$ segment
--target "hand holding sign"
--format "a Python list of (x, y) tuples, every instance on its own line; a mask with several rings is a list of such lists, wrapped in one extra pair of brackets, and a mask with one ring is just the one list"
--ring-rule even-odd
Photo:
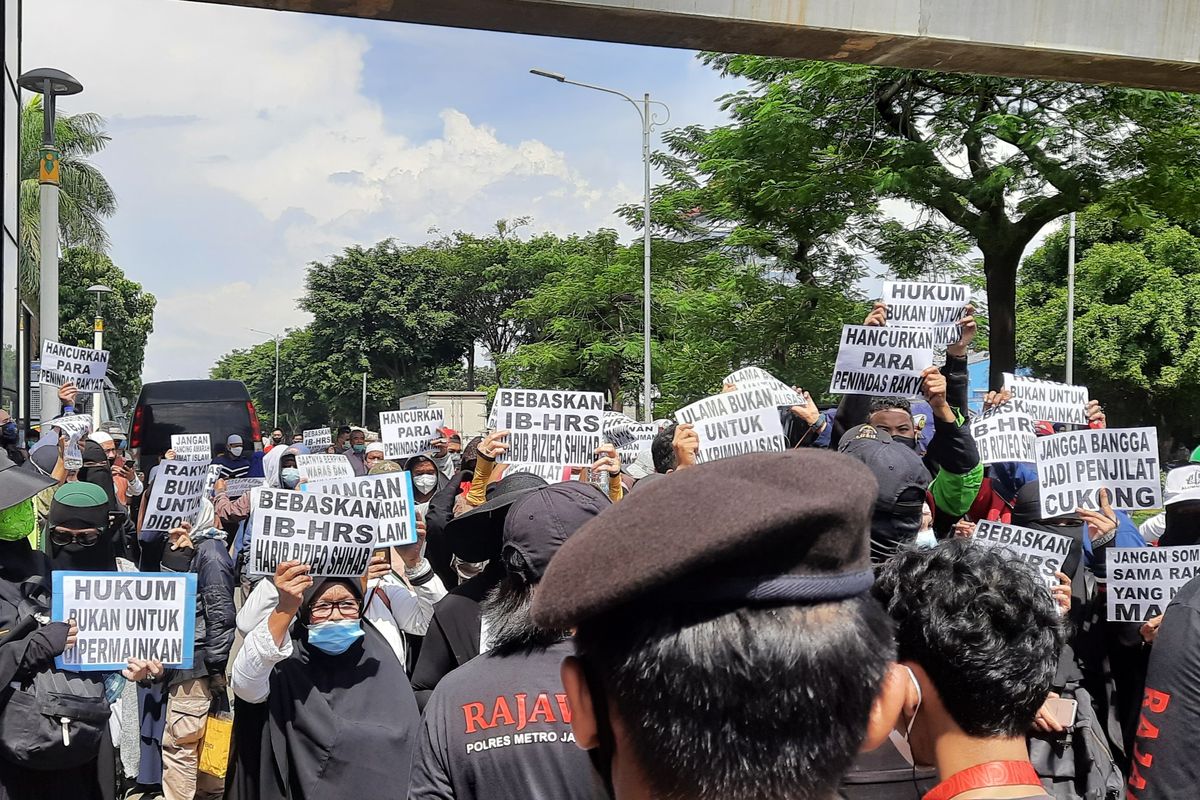
[(1100, 511), (1079, 508), (1075, 511), (1087, 525), (1090, 539), (1095, 544), (1104, 542), (1114, 534), (1119, 524), (1116, 514), (1110, 504), (1109, 490), (1101, 488), (1098, 494), (1100, 507)]
[(606, 473), (610, 478), (619, 474), (621, 470), (621, 460), (614, 445), (610, 444), (604, 444), (595, 451), (598, 457), (589, 468), (592, 475), (602, 471)]
[(394, 548), (394, 552), (400, 556), (406, 569), (414, 569), (420, 565), (423, 559), (422, 553), (424, 549), (427, 532), (426, 524), (423, 516), (418, 513), (416, 522), (417, 541), (411, 545), (399, 546)]
[(74, 383), (68, 382), (59, 387), (58, 396), (60, 403), (64, 406), (74, 407), (78, 393), (78, 389)]
[(936, 366), (929, 366), (922, 373), (922, 392), (934, 413), (939, 419), (948, 422), (955, 422), (955, 413), (949, 406), (947, 400), (947, 380)]
[(806, 404), (790, 406), (789, 411), (792, 415), (800, 419), (808, 425), (811, 426), (816, 423), (820, 416), (820, 412), (813, 401), (810, 394), (798, 387), (794, 387), (794, 390), (806, 400)]
[(164, 675), (165, 669), (161, 661), (130, 658), (127, 662), (127, 667), (120, 672), (127, 681), (138, 683), (154, 680)]
[(1089, 427), (1096, 429), (1103, 429), (1107, 428), (1106, 415), (1098, 400), (1092, 399), (1087, 402), (1085, 410)]
[(884, 326), (887, 318), (887, 307), (885, 303), (881, 302), (876, 302), (871, 311), (864, 320), (863, 326)]
[(1054, 575), (1058, 582), (1051, 587), (1051, 595), (1057, 606), (1061, 616), (1065, 616), (1069, 613), (1071, 605), (1072, 581), (1064, 572), (1056, 571)]
[(959, 322), (959, 330), (960, 334), (958, 340), (947, 346), (947, 355), (961, 358), (966, 357), (968, 349), (976, 335), (978, 327), (974, 316), (975, 310), (973, 305), (968, 304), (963, 311), (963, 315)]
[(1012, 398), (1010, 390), (1006, 388), (996, 391), (991, 391), (986, 394), (983, 403), (983, 410), (985, 413), (990, 410), (1004, 405), (1010, 402)]
[(672, 445), (676, 462), (675, 471), (688, 467), (695, 466), (697, 462), (697, 455), (700, 445), (699, 435), (695, 430), (693, 425), (689, 423), (681, 423), (675, 427)]
[(279, 564), (275, 571), (273, 580), (279, 595), (276, 607), (277, 611), (293, 616), (297, 613), (302, 603), (305, 592), (313, 585), (313, 579), (309, 574), (311, 570), (310, 566), (297, 561), (284, 561)]
[(510, 433), (510, 430), (498, 430), (488, 434), (480, 444), (477, 451), (486, 458), (495, 461), (510, 448), (506, 440)]

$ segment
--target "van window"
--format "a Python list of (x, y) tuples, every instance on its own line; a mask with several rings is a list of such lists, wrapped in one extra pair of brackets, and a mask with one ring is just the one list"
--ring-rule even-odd
[(230, 434), (239, 434), (252, 447), (250, 424), (246, 402), (225, 402), (179, 403), (152, 404), (144, 407), (142, 453), (160, 455), (170, 448), (170, 438), (172, 434), (208, 433), (214, 449), (219, 452)]

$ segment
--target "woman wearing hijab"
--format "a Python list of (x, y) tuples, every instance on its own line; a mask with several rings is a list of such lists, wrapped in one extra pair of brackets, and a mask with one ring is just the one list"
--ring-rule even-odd
[(230, 683), (245, 712), (235, 715), (235, 750), (226, 789), (231, 800), (371, 800), (404, 796), (408, 789), (414, 740), (420, 724), (419, 712), (405, 673), (385, 639), (362, 617), (363, 589), (359, 580), (329, 578), (311, 579), (308, 566), (295, 561), (280, 563), (273, 578), (280, 598), (273, 612), (250, 633), (234, 661)]
[(439, 488), (443, 487), (449, 480), (439, 469), (435, 461), (429, 455), (417, 455), (407, 459), (403, 468), (412, 475), (414, 499), (418, 512), (423, 515), (427, 513), (430, 501)]

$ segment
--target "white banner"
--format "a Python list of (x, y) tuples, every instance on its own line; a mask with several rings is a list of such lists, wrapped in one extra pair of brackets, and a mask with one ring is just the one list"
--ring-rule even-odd
[(912, 397), (921, 396), (922, 372), (933, 364), (934, 335), (930, 330), (854, 325), (847, 325), (843, 327), (836, 365), (831, 380), (830, 393)]
[(171, 434), (171, 449), (175, 451), (176, 461), (199, 461), (210, 462), (212, 455), (209, 433), (202, 434)]
[(1089, 393), (1086, 387), (1013, 375), (1012, 373), (1004, 373), (1004, 387), (1011, 391), (1013, 407), (1030, 415), (1036, 420), (1079, 425), (1087, 424), (1086, 407), (1089, 400)]
[(1187, 546), (1112, 548), (1107, 549), (1107, 615), (1110, 622), (1144, 622), (1165, 612), (1167, 605), (1179, 590), (1193, 578), (1200, 574), (1200, 545)]
[(636, 459), (640, 454), (650, 452), (653, 441), (661, 429), (657, 423), (641, 423), (629, 421), (607, 427), (604, 432), (604, 439), (616, 448), (623, 464), (627, 465)]
[(376, 501), (308, 491), (293, 491), (258, 488), (251, 491), (250, 533), (252, 548), (248, 572), (253, 575), (273, 575), (279, 563), (292, 560), (311, 565), (311, 577), (339, 577), (358, 578), (365, 574), (373, 551), (376, 547), (377, 520), (380, 504)]
[(72, 383), (82, 392), (95, 393), (104, 391), (104, 379), (107, 372), (109, 357), (108, 351), (66, 345), (48, 340), (43, 342), (40, 377), (41, 383), (57, 386)]
[(247, 477), (245, 478), (235, 478), (226, 480), (226, 493), (229, 498), (233, 499), (240, 498), (252, 489), (265, 485), (265, 478), (261, 477)]
[(337, 454), (302, 454), (296, 456), (297, 468), (303, 481), (315, 481), (356, 477), (353, 466), (345, 455)]
[(92, 432), (92, 417), (88, 414), (76, 414), (57, 418), (47, 423), (46, 426), (59, 428), (69, 439), (75, 439), (84, 438)]
[(722, 380), (725, 385), (734, 385), (738, 391), (751, 390), (767, 390), (774, 394), (777, 406), (807, 406), (807, 400), (797, 391), (762, 368), (756, 367), (746, 367), (727, 376)]
[(1161, 490), (1156, 428), (1147, 427), (1124, 429), (1090, 429), (1044, 436), (1037, 439), (1037, 464), (1043, 519), (1074, 513), (1076, 508), (1099, 509), (1099, 489), (1105, 488), (1109, 491), (1113, 508), (1129, 510), (1161, 507)]
[(551, 484), (563, 482), (571, 480), (571, 467), (565, 465), (528, 462), (509, 462), (504, 465), (503, 477), (518, 473), (529, 473), (539, 476)]
[(204, 497), (209, 463), (196, 461), (163, 460), (159, 463), (141, 530), (166, 532), (186, 522), (194, 525)]
[(195, 630), (197, 578), (195, 574), (178, 575), (119, 572), (53, 571), (52, 576), (52, 620), (60, 622), (74, 620), (79, 628), (76, 644), (55, 658), (57, 668), (74, 671), (118, 671), (126, 668), (128, 659), (158, 660), (168, 667), (187, 669), (192, 668)]
[(577, 466), (589, 466), (595, 461), (596, 451), (602, 443), (603, 395), (597, 392), (551, 391), (501, 388), (497, 390), (493, 413), (499, 429), (511, 431), (508, 437), (509, 450), (499, 460), (506, 462), (528, 462)]
[(431, 449), (431, 442), (439, 436), (438, 429), (444, 427), (444, 411), (441, 407), (395, 411), (380, 412), (380, 426), (381, 440), (385, 447), (385, 459), (404, 459), (427, 452)]
[(887, 323), (888, 327), (921, 328), (934, 331), (934, 347), (944, 347), (960, 339), (960, 322), (965, 308), (970, 302), (971, 289), (967, 285), (910, 281), (884, 281), (882, 301), (887, 305)]
[(303, 444), (311, 450), (327, 448), (333, 444), (332, 431), (328, 428), (321, 428), (317, 429), (303, 430)]
[(1037, 438), (1034, 428), (1035, 422), (1028, 414), (1015, 410), (1007, 404), (986, 413), (980, 418), (973, 420), (970, 425), (971, 434), (976, 443), (983, 464), (1010, 462), (1034, 463), (1036, 459), (1035, 447)]
[(376, 548), (411, 545), (418, 541), (416, 508), (413, 499), (411, 476), (408, 472), (402, 471), (345, 480), (324, 481), (308, 484), (305, 488), (309, 491), (369, 500), (377, 504), (368, 508), (368, 514), (375, 517), (378, 525), (376, 541)]
[(770, 392), (752, 391), (729, 392), (712, 396), (676, 411), (677, 422), (693, 424), (700, 440), (696, 463), (703, 463), (723, 458), (758, 452), (782, 452), (787, 448), (778, 408)]
[(1059, 582), (1053, 573), (1061, 572), (1073, 542), (1072, 538), (1066, 535), (1041, 531), (1004, 523), (982, 520), (977, 523), (972, 539), (986, 546), (1010, 550), (1016, 557), (1034, 567), (1050, 587)]

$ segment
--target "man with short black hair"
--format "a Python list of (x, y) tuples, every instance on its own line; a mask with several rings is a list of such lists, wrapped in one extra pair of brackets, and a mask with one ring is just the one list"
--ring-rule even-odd
[(926, 795), (927, 800), (951, 800), (955, 798), (1048, 798), (1029, 759), (1026, 737), (1050, 691), (1065, 636), (1059, 612), (1043, 580), (1028, 565), (1004, 551), (984, 547), (968, 539), (951, 539), (933, 548), (903, 550), (883, 567), (873, 591), (896, 623), (897, 662), (911, 674), (911, 687), (901, 712), (901, 721), (914, 763), (935, 765), (943, 782)]

